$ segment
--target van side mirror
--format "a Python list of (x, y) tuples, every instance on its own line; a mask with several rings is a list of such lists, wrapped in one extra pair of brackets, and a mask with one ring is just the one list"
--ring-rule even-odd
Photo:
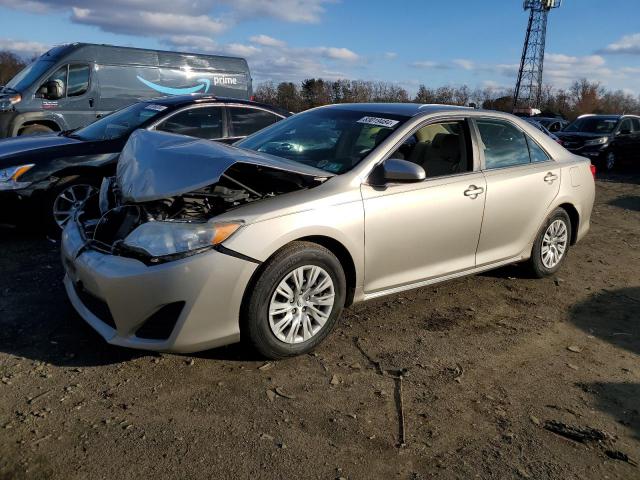
[(422, 181), (426, 178), (425, 170), (421, 166), (403, 159), (388, 158), (374, 170), (370, 179), (371, 185), (383, 185), (389, 183), (414, 183)]
[(64, 97), (64, 83), (60, 80), (57, 79), (53, 80), (49, 80), (39, 88), (37, 93), (47, 100), (56, 100), (60, 99)]

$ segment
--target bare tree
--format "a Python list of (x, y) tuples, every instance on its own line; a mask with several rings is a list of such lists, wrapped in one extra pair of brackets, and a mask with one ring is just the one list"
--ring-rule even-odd
[(12, 52), (6, 51), (0, 51), (0, 85), (4, 85), (20, 71), (26, 66), (26, 62)]

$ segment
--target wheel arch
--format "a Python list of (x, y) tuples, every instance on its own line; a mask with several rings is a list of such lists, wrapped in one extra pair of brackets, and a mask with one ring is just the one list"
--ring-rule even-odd
[(563, 203), (557, 207), (566, 211), (570, 219), (571, 223), (571, 234), (570, 245), (575, 245), (577, 241), (578, 231), (580, 224), (580, 216), (578, 211), (574, 205), (570, 203)]
[(16, 130), (16, 136), (20, 136), (25, 128), (34, 125), (42, 125), (52, 129), (53, 131), (57, 132), (61, 131), (60, 125), (56, 122), (52, 120), (48, 119), (39, 119), (37, 120), (32, 120), (23, 122)]
[(260, 277), (268, 260), (293, 243), (298, 242), (307, 242), (314, 243), (328, 249), (332, 253), (336, 256), (343, 268), (347, 285), (347, 291), (345, 297), (345, 306), (352, 305), (355, 295), (357, 279), (355, 263), (351, 254), (347, 248), (339, 241), (331, 237), (323, 235), (309, 235), (296, 238), (286, 243), (272, 253), (253, 273), (245, 288), (241, 305), (241, 318), (243, 317), (244, 310), (248, 303), (248, 297), (253, 290), (253, 287)]

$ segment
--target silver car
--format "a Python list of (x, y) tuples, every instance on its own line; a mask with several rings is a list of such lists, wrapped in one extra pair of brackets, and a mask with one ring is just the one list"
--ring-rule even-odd
[(570, 248), (588, 232), (594, 197), (594, 183), (589, 160), (573, 155), (527, 122), (508, 114), (437, 105), (397, 104), (342, 104), (323, 107), (297, 114), (230, 146), (167, 133), (139, 130), (132, 135), (120, 158), (116, 177), (103, 182), (99, 202), (87, 203), (63, 232), (62, 249), (67, 294), (80, 315), (111, 344), (151, 350), (193, 352), (243, 340), (267, 357), (280, 358), (309, 352), (330, 333), (346, 305), (508, 265), (525, 261), (538, 278), (558, 271)]

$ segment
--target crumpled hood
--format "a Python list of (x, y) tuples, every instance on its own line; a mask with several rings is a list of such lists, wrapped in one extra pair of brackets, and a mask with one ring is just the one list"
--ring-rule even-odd
[(334, 175), (328, 172), (275, 156), (230, 146), (217, 142), (157, 131), (137, 130), (131, 135), (120, 156), (117, 168), (117, 180), (124, 202), (144, 202), (157, 200), (194, 191), (216, 183), (228, 168), (237, 163), (252, 164), (317, 178), (327, 178)]

